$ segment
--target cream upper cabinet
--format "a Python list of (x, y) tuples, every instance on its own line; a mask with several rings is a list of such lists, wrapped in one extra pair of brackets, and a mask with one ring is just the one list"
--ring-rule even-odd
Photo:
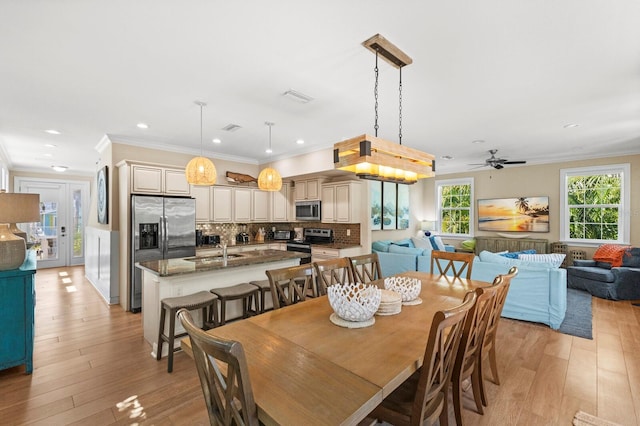
[(190, 186), (187, 182), (183, 169), (174, 169), (147, 165), (133, 164), (131, 167), (131, 193), (159, 194), (176, 195), (190, 195)]
[(281, 190), (277, 191), (271, 192), (271, 216), (270, 220), (274, 222), (285, 222), (289, 221), (291, 208), (291, 204), (289, 200), (289, 185), (290, 184), (283, 182)]
[(250, 222), (252, 213), (252, 189), (248, 188), (234, 188), (233, 194), (234, 193), (233, 199), (234, 203), (234, 222)]
[(196, 199), (196, 222), (207, 222), (212, 220), (211, 214), (211, 192), (212, 190), (210, 186), (197, 186), (195, 185), (191, 187), (191, 193), (192, 197)]
[(252, 209), (251, 220), (255, 222), (265, 222), (269, 221), (269, 217), (271, 192), (265, 191), (258, 189), (251, 189), (252, 197)]
[(233, 188), (221, 186), (212, 186), (212, 194), (210, 208), (210, 219), (216, 222), (233, 222)]
[(357, 181), (350, 181), (346, 182), (327, 183), (322, 185), (322, 210), (321, 219), (323, 223), (355, 223), (360, 221), (361, 217), (362, 190), (361, 183)]
[(295, 181), (295, 201), (312, 200), (320, 200), (320, 187), (322, 183), (322, 179), (311, 179), (309, 180), (305, 180)]

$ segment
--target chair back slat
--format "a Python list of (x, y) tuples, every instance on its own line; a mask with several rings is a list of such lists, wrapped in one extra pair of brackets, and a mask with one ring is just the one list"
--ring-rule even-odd
[(343, 258), (329, 259), (322, 261), (314, 262), (313, 265), (316, 272), (317, 286), (317, 291), (318, 295), (327, 295), (327, 288), (332, 285), (339, 284), (351, 283), (355, 282), (353, 276), (352, 267), (349, 258), (345, 257)]
[[(465, 278), (470, 279), (475, 255), (471, 253), (452, 252), (433, 250), (431, 253), (431, 272), (435, 274), (446, 275), (451, 270), (454, 278)], [(461, 275), (466, 271), (466, 273), (464, 277)]]
[(314, 283), (313, 267), (309, 264), (273, 270), (267, 270), (266, 274), (269, 279), (273, 304), (273, 309), (278, 309), (281, 307), (304, 301), (308, 297), (317, 297), (317, 292)]
[[(188, 310), (182, 308), (178, 313), (178, 317), (191, 339), (192, 349), (206, 404), (211, 424), (228, 426), (233, 425), (246, 425), (253, 426), (259, 424), (256, 404), (253, 395), (245, 354), (241, 343), (214, 337), (201, 330), (193, 321), (192, 317)], [(220, 370), (225, 370), (226, 375)]]
[(368, 283), (382, 278), (381, 269), (377, 253), (368, 254), (352, 257), (349, 258), (352, 269), (352, 274), (356, 282), (364, 283)]

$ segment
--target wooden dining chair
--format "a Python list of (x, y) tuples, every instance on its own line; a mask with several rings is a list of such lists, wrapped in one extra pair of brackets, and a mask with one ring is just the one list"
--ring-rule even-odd
[(367, 283), (382, 278), (381, 269), (377, 253), (369, 253), (371, 254), (366, 254), (349, 258), (352, 269), (352, 274), (356, 282)]
[(332, 285), (339, 284), (351, 283), (355, 282), (352, 269), (349, 259), (350, 258), (345, 257), (341, 258), (329, 259), (323, 261), (315, 262), (313, 264), (316, 274), (317, 286), (317, 293), (321, 296), (327, 294), (327, 288)]
[[(246, 425), (255, 426), (259, 425), (257, 409), (254, 399), (244, 349), (240, 342), (217, 338), (201, 330), (194, 323), (191, 315), (187, 309), (181, 309), (178, 313), (178, 317), (190, 338), (195, 362), (206, 404), (211, 425)], [(227, 369), (224, 375), (221, 369), (219, 363)]]
[(304, 264), (302, 265), (272, 270), (267, 270), (266, 273), (270, 284), (274, 310), (286, 306), (306, 300), (307, 297), (316, 297), (317, 293), (314, 280), (313, 268), (311, 264)]
[[(435, 266), (440, 275), (446, 275), (451, 270), (454, 278), (464, 278), (470, 279), (475, 255), (472, 253), (452, 252), (433, 250), (431, 253), (431, 272), (435, 274), (436, 272)], [(466, 268), (466, 275), (463, 277), (462, 276)]]
[(496, 347), (496, 341), (497, 329), (506, 298), (507, 296), (511, 281), (518, 274), (518, 270), (515, 266), (510, 268), (507, 274), (498, 275), (494, 280), (493, 287), (496, 288), (496, 296), (494, 302), (494, 306), (488, 321), (483, 341), (478, 364), (479, 370), (479, 374), (482, 379), (480, 388), (481, 394), (481, 398), (483, 405), (488, 406), (486, 391), (484, 384), (484, 375), (483, 366), (486, 359), (488, 358), (494, 384), (500, 385), (497, 366)]
[(372, 412), (369, 416), (395, 425), (421, 425), (425, 422), (431, 426), (439, 419), (441, 425), (448, 425), (448, 387), (462, 332), (465, 318), (469, 311), (475, 303), (477, 295), (473, 292), (467, 292), (462, 304), (451, 309), (436, 312), (433, 318), (424, 355), (422, 367), (388, 396)]
[(466, 380), (470, 380), (476, 409), (479, 414), (484, 414), (481, 393), (482, 379), (479, 364), (481, 360), (480, 356), (484, 337), (489, 320), (495, 304), (495, 299), (499, 288), (498, 284), (490, 287), (479, 287), (475, 291), (477, 297), (475, 305), (470, 310), (464, 324), (461, 341), (452, 372), (452, 392), (456, 425), (462, 426), (462, 400), (463, 384)]

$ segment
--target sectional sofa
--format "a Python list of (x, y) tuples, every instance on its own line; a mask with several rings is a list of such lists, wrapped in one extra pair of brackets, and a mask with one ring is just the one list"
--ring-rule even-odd
[[(559, 267), (561, 261), (555, 263), (535, 261), (529, 261), (506, 257), (483, 250), (474, 260), (472, 271), (472, 279), (490, 282), (499, 274), (506, 274), (511, 266), (518, 266), (518, 274), (512, 281), (502, 314), (503, 317), (546, 324), (553, 329), (558, 329), (564, 319), (567, 305), (567, 279), (566, 270)], [(407, 271), (416, 271), (431, 272), (431, 252), (434, 248), (412, 237), (413, 246), (407, 246), (407, 241), (400, 241), (401, 245), (388, 241), (377, 241), (372, 244), (372, 251), (378, 253), (383, 277)]]

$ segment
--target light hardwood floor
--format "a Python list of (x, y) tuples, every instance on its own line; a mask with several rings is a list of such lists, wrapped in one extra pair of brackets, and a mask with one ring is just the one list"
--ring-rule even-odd
[[(158, 362), (150, 356), (150, 346), (143, 340), (140, 314), (124, 313), (119, 306), (108, 307), (85, 278), (83, 267), (38, 270), (36, 277), (37, 300), (34, 369), (33, 375), (24, 375), (24, 366), (0, 371), (0, 425), (34, 424), (41, 425), (123, 425), (144, 424), (167, 425), (208, 425), (207, 414), (193, 361), (183, 353), (176, 353), (173, 374), (166, 373), (166, 360)], [(497, 343), (501, 386), (488, 384), (489, 405), (483, 416), (469, 410), (464, 411), (465, 425), (570, 425), (576, 410), (582, 410), (625, 425), (640, 425), (640, 309), (627, 302), (614, 302), (593, 298), (594, 340), (588, 340), (557, 333), (542, 325), (501, 319)], [(473, 406), (470, 398), (465, 398), (465, 407)]]

